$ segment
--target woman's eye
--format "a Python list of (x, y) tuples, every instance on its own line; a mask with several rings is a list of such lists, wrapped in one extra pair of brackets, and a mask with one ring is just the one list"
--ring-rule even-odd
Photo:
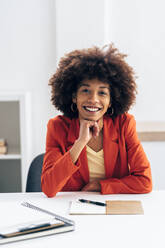
[(82, 89), (82, 92), (86, 93), (90, 90), (87, 89)]
[(107, 93), (103, 91), (102, 91), (98, 94), (103, 95), (107, 95)]

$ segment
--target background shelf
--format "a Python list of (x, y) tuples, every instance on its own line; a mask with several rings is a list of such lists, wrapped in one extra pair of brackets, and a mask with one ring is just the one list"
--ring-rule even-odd
[(0, 153), (0, 160), (5, 160), (12, 159), (16, 160), (14, 159), (21, 159), (21, 154), (7, 154), (1, 155)]
[(31, 107), (30, 109), (31, 98), (29, 92), (0, 92), (0, 138), (5, 139), (7, 146), (7, 154), (0, 154), (0, 192), (25, 192), (27, 174), (29, 165), (31, 160), (31, 127), (30, 123), (31, 117)]

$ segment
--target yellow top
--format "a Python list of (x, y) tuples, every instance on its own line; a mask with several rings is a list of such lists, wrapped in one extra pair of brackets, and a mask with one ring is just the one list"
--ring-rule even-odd
[(103, 149), (98, 152), (96, 152), (93, 150), (88, 146), (86, 146), (87, 156), (89, 172), (89, 178), (90, 182), (96, 179), (105, 179), (105, 175), (104, 160), (104, 156)]

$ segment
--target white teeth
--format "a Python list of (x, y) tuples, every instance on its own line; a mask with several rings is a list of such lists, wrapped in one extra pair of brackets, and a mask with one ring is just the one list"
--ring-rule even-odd
[(97, 108), (85, 107), (86, 110), (93, 112), (95, 112), (99, 110), (99, 108)]

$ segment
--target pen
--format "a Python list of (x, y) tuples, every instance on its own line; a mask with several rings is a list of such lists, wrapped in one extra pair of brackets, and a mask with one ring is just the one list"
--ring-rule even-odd
[(106, 204), (101, 202), (94, 201), (82, 199), (79, 199), (80, 202), (84, 203), (88, 203), (100, 206), (106, 206)]

